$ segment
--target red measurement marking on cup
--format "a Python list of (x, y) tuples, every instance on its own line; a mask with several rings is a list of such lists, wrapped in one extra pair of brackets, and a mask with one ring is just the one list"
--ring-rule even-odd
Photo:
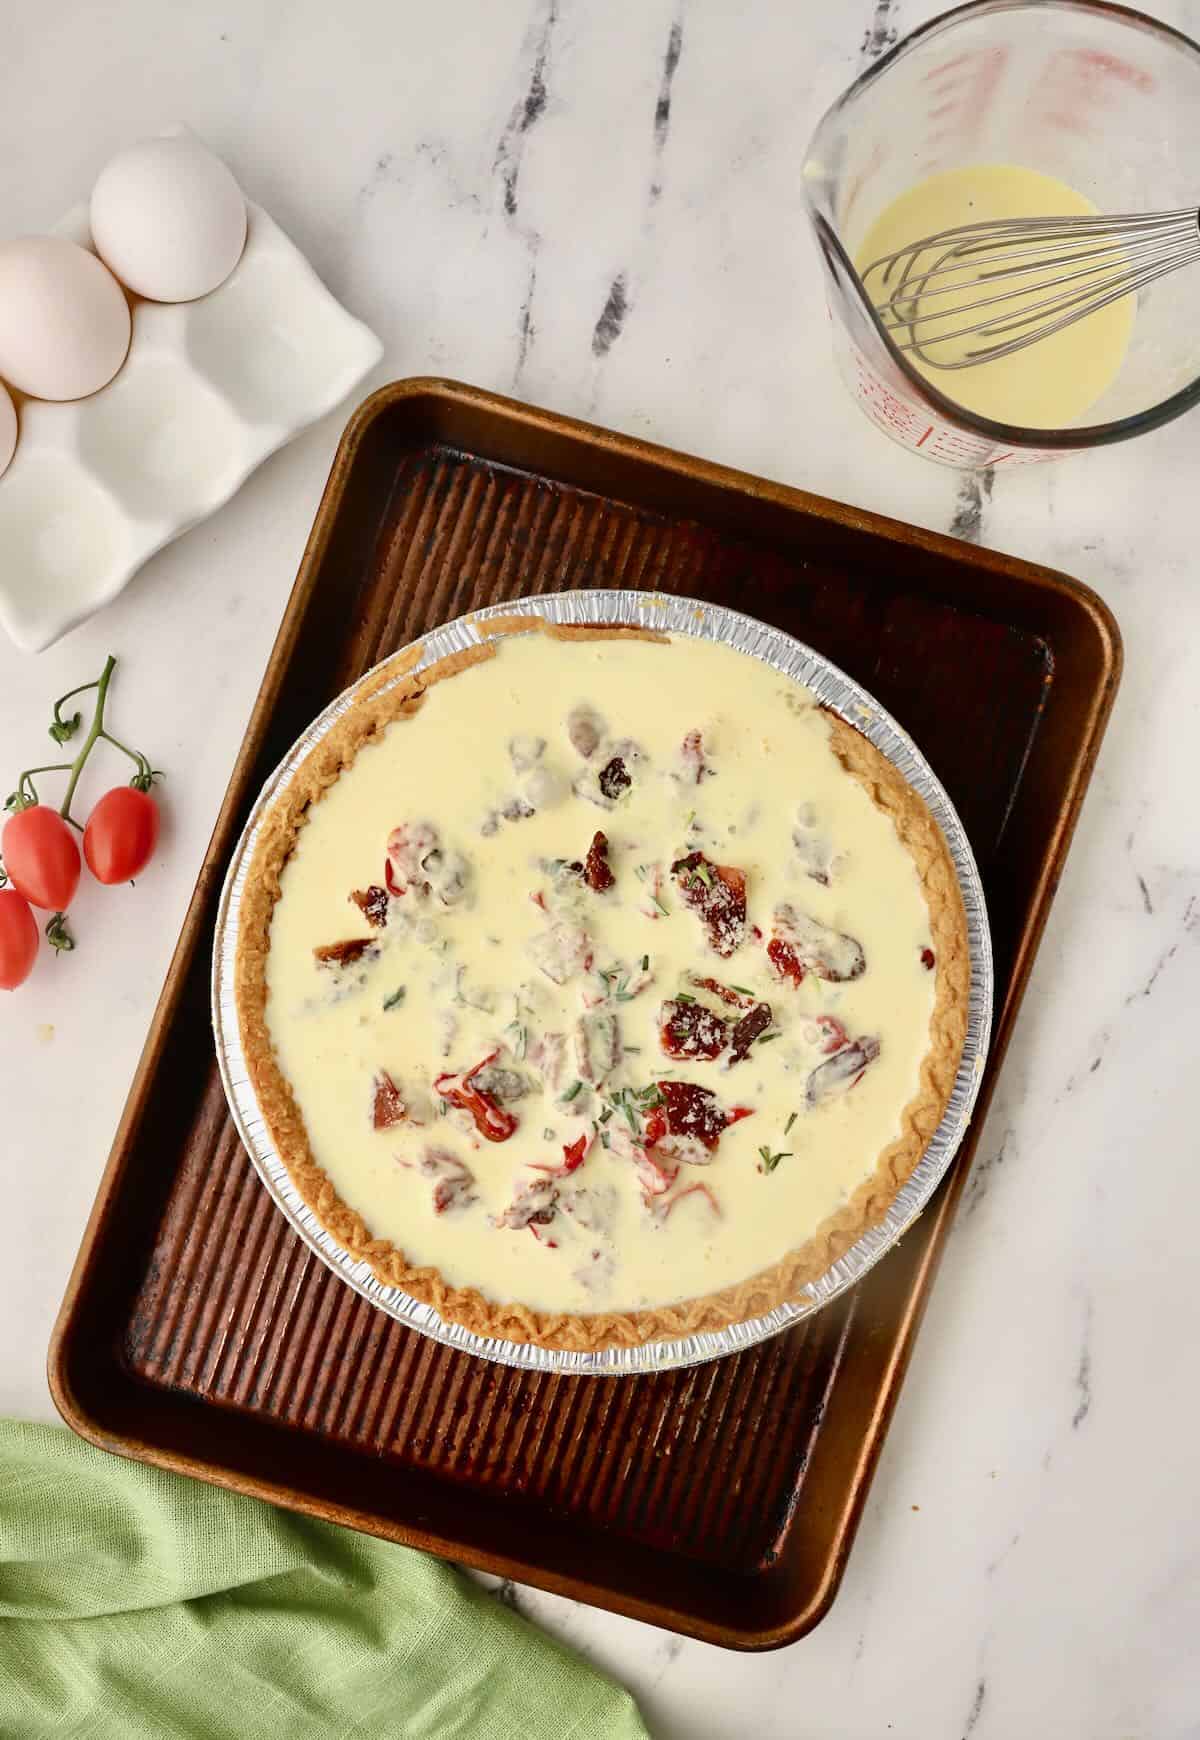
[(1048, 58), (1030, 96), (1030, 109), (1044, 124), (1082, 138), (1091, 138), (1111, 123), (1111, 110), (1122, 105), (1132, 91), (1143, 97), (1152, 94), (1157, 85), (1153, 75), (1124, 58), (1093, 49), (1061, 48)]
[(1091, 72), (1106, 78), (1111, 78), (1126, 84), (1144, 94), (1151, 94), (1157, 86), (1152, 74), (1124, 59), (1110, 53), (1094, 49), (1076, 49), (1065, 51)]
[(953, 145), (961, 149), (974, 140), (993, 103), (1009, 59), (1009, 50), (1006, 45), (997, 44), (988, 49), (958, 56), (925, 74), (925, 82), (931, 83), (930, 106), (925, 118), (926, 126), (933, 129), (926, 137), (927, 147)]
[(1010, 467), (1040, 462), (1057, 456), (1053, 449), (1000, 449), (998, 444), (947, 423), (929, 422), (927, 408), (912, 403), (895, 392), (873, 372), (862, 355), (855, 350), (853, 354), (856, 393), (868, 416), (882, 430), (910, 450), (923, 450), (925, 458), (981, 468), (1004, 463)]
[(922, 75), (922, 82), (933, 82), (946, 74), (974, 61), (977, 55), (973, 52), (963, 52), (930, 68)]

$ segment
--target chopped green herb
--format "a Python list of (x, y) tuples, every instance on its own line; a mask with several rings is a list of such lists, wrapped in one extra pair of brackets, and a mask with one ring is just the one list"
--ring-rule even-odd
[(730, 989), (739, 994), (753, 997), (755, 993), (746, 987), (738, 985), (731, 985)]
[(568, 1103), (574, 1100), (580, 1093), (585, 1085), (582, 1081), (577, 1079), (570, 1088), (566, 1091), (562, 1097), (564, 1103)]
[(629, 1045), (627, 1044), (623, 1046), (623, 1051), (627, 1054), (640, 1054), (642, 1048), (638, 1045)]
[(764, 1033), (758, 1037), (757, 1043), (761, 1044), (770, 1042), (777, 1039), (782, 1036), (782, 1031), (778, 1029)]
[(758, 1150), (762, 1160), (762, 1171), (766, 1173), (772, 1173), (783, 1159), (793, 1157), (789, 1151), (781, 1151), (772, 1153), (767, 1145), (762, 1145)]
[(663, 916), (669, 915), (669, 909), (658, 894), (652, 894), (651, 899), (653, 904)]
[(797, 1114), (794, 1110), (790, 1115), (785, 1125), (785, 1136), (790, 1132), (797, 1118)]
[(543, 1132), (543, 1139), (547, 1141), (553, 1141), (555, 1133), (553, 1128), (549, 1126), (545, 1126)]
[(406, 995), (406, 987), (402, 985), (385, 998), (382, 1005), (384, 1012), (398, 1006), (403, 1002)]
[(528, 1036), (526, 1027), (522, 1023), (515, 1021), (507, 1025), (506, 1032), (511, 1033), (513, 1037), (512, 1049), (516, 1058), (522, 1060), (526, 1057)]
[(673, 1000), (684, 1003), (695, 1003), (696, 999), (694, 995), (683, 991), (677, 991)]
[(702, 863), (696, 866), (695, 872), (695, 876), (698, 877), (705, 887), (711, 889), (713, 884), (713, 880), (711, 872), (706, 864)]
[(613, 1109), (611, 1105), (606, 1105), (599, 1115), (599, 1124), (604, 1125), (610, 1120), (613, 1114)]
[(601, 1130), (600, 1137), (602, 1145), (606, 1150), (610, 1148), (610, 1138), (607, 1131)]
[(685, 826), (689, 830), (696, 826), (696, 813), (694, 809), (689, 812)]
[(645, 880), (649, 867), (645, 864), (640, 864), (635, 867), (635, 874), (639, 880)]
[(637, 1135), (638, 1129), (636, 1105), (629, 1089), (623, 1087), (613, 1091), (610, 1097), (610, 1103), (613, 1109), (624, 1114), (630, 1126), (632, 1132)]
[(645, 972), (649, 971), (649, 958), (648, 954), (644, 954), (642, 958), (641, 967), (641, 971)]

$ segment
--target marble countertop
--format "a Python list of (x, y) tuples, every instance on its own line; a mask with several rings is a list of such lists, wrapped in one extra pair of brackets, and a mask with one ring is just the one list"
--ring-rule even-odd
[[(127, 140), (182, 119), (208, 139), (387, 348), (377, 378), (442, 372), (1068, 570), (1100, 590), (1124, 626), (1128, 665), (1119, 701), (840, 1596), (820, 1629), (786, 1652), (742, 1658), (521, 1588), (506, 1597), (628, 1683), (663, 1740), (960, 1740), (1180, 1740), (1200, 1733), (1200, 1555), (1193, 1236), (1200, 1157), (1194, 1090), (1200, 969), (1200, 611), (1195, 509), (1200, 413), (1130, 444), (980, 482), (906, 454), (870, 428), (835, 377), (816, 263), (796, 184), (812, 121), (865, 62), (936, 8), (913, 0), (751, 0), (453, 0), (435, 7), (412, 0), (209, 0), (166, 7), (157, 0), (50, 0), (9, 10), (0, 123), (0, 234), (39, 229), (86, 190), (104, 158)], [(36, 660), (0, 645), (0, 698), (7, 765), (37, 758), (47, 703), (119, 653), (113, 717), (168, 770), (164, 847), (136, 890), (84, 888), (73, 912), (81, 947), (37, 974), (0, 1012), (6, 1226), (18, 1258), (0, 1266), (0, 1410), (52, 1418), (43, 1360), (53, 1318), (341, 426), (339, 411), (265, 464), (228, 507), (150, 563), (116, 604)], [(1200, 0), (1151, 8), (1200, 35)]]

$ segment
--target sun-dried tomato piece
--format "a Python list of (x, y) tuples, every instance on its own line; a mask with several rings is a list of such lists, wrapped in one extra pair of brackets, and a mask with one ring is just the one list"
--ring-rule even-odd
[(767, 955), (781, 978), (790, 979), (797, 987), (805, 978), (805, 969), (795, 951), (789, 944), (778, 938), (774, 938), (767, 944)]
[(548, 1178), (563, 1178), (575, 1172), (583, 1163), (592, 1139), (586, 1131), (572, 1143), (563, 1145), (563, 1161), (555, 1165), (531, 1162), (531, 1169), (542, 1173)]
[(434, 824), (425, 820), (413, 823), (402, 823), (391, 831), (387, 844), (387, 861), (400, 893), (412, 888), (424, 894), (429, 891), (430, 879), (425, 862), (436, 852), (440, 852), (440, 836)]
[(660, 1004), (658, 1019), (661, 1046), (667, 1056), (679, 1059), (716, 1058), (725, 1047), (728, 1035), (727, 1022), (698, 1001), (669, 999)]
[(386, 888), (372, 883), (364, 890), (353, 890), (349, 898), (359, 908), (367, 922), (374, 928), (382, 928), (386, 922), (389, 905), (389, 895)]
[[(642, 1189), (643, 1197), (647, 1202), (666, 1193), (674, 1182), (679, 1170), (678, 1162), (664, 1159), (650, 1148), (644, 1149), (636, 1148), (633, 1155), (634, 1164)], [(662, 1128), (665, 1134), (665, 1121)]]
[(745, 1010), (753, 1008), (757, 1000), (753, 994), (742, 992), (722, 984), (712, 977), (689, 974), (689, 982), (698, 989), (706, 990), (730, 1006)]
[(927, 946), (921, 949), (920, 957), (921, 963), (927, 970), (933, 970), (936, 963), (936, 958), (934, 952), (930, 947)]
[(616, 881), (608, 860), (609, 843), (606, 835), (601, 831), (597, 831), (594, 835), (586, 856), (584, 868), (584, 876), (588, 887), (597, 892), (603, 892), (611, 888)]
[(474, 1085), (474, 1078), (499, 1055), (495, 1049), (469, 1071), (461, 1073), (443, 1073), (434, 1079), (434, 1090), (451, 1104), (469, 1112), (479, 1133), (487, 1140), (498, 1143), (510, 1138), (519, 1125), (516, 1116), (502, 1108), (491, 1095)]
[(724, 959), (733, 954), (744, 939), (747, 913), (745, 872), (735, 867), (720, 865), (708, 860), (702, 852), (695, 851), (672, 863), (671, 870), (685, 902), (700, 914), (708, 930), (710, 944)]
[(373, 1127), (377, 1130), (391, 1127), (405, 1120), (407, 1116), (407, 1106), (395, 1082), (387, 1071), (380, 1069), (375, 1076), (373, 1098)]
[(666, 1198), (656, 1205), (656, 1211), (664, 1219), (670, 1215), (674, 1207), (685, 1198), (696, 1193), (703, 1195), (714, 1215), (721, 1218), (721, 1210), (712, 1189), (705, 1182), (697, 1181), (684, 1187), (673, 1195)]
[(409, 889), (422, 898), (433, 895), (445, 906), (454, 906), (464, 898), (468, 888), (469, 866), (461, 853), (446, 850), (442, 847), (438, 830), (430, 821), (401, 824), (392, 830), (387, 843), (388, 872), (395, 872), (386, 876), (389, 891), (402, 893)]
[(832, 1055), (842, 1049), (850, 1043), (848, 1034), (844, 1026), (837, 1018), (827, 1014), (819, 1014), (814, 1019), (814, 1023), (822, 1035), (821, 1049), (827, 1055)]
[(809, 1105), (814, 1107), (847, 1092), (858, 1083), (866, 1069), (880, 1054), (880, 1042), (872, 1037), (863, 1037), (838, 1050), (813, 1070), (808, 1079), (806, 1097)]
[[(749, 1108), (737, 1108), (728, 1113), (712, 1091), (694, 1083), (683, 1081), (665, 1080), (656, 1083), (664, 1103), (658, 1112), (665, 1125), (663, 1133), (675, 1136), (695, 1138), (708, 1150), (715, 1148), (722, 1132), (732, 1123), (749, 1114)], [(647, 1123), (647, 1135), (650, 1136), (651, 1122), (656, 1120), (653, 1111)]]
[(548, 1179), (540, 1179), (530, 1183), (517, 1193), (510, 1205), (494, 1218), (493, 1224), (498, 1228), (517, 1230), (547, 1225), (553, 1220), (557, 1211), (559, 1189)]
[(745, 1059), (755, 1041), (771, 1026), (773, 1017), (770, 1005), (760, 1001), (734, 1025), (731, 1037), (731, 1064)]
[(598, 785), (603, 796), (611, 801), (615, 801), (623, 791), (631, 787), (632, 781), (624, 760), (620, 755), (614, 755), (598, 774)]
[(700, 784), (710, 770), (705, 757), (701, 732), (698, 728), (687, 732), (683, 739), (680, 752), (680, 760), (682, 777), (686, 783)]
[(418, 1171), (423, 1177), (433, 1180), (432, 1205), (435, 1214), (441, 1214), (451, 1209), (464, 1207), (475, 1201), (474, 1174), (461, 1159), (447, 1149), (432, 1146), (427, 1148), (419, 1161), (401, 1159), (400, 1164), (406, 1168)]
[(577, 1138), (575, 1142), (570, 1144), (564, 1144), (564, 1159), (561, 1169), (562, 1175), (568, 1175), (578, 1169), (586, 1155), (589, 1144), (589, 1137), (585, 1133)]
[[(773, 920), (773, 941), (783, 943), (805, 970), (828, 982), (840, 983), (859, 978), (866, 969), (865, 953), (856, 938), (828, 926), (799, 909), (785, 903), (776, 908)], [(772, 945), (768, 945), (768, 953), (773, 959)]]
[(378, 946), (371, 938), (356, 938), (330, 944), (317, 946), (312, 950), (315, 958), (320, 965), (341, 966), (351, 964), (361, 959), (370, 950), (374, 955)]

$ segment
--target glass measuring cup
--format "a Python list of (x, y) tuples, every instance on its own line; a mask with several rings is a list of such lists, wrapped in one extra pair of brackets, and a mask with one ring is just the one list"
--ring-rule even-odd
[(1200, 46), (1179, 32), (1131, 10), (1099, 0), (974, 0), (918, 29), (852, 85), (823, 117), (809, 145), (803, 172), (806, 196), (824, 267), (836, 359), (843, 378), (869, 417), (897, 442), (942, 463), (969, 468), (1028, 463), (1135, 435), (1167, 422), (1200, 400), (1200, 266), (1164, 278), (1140, 292), (1132, 337), (1116, 378), (1079, 423), (1052, 429), (1008, 425), (967, 411), (910, 367), (874, 312), (851, 262), (876, 216), (903, 192), (939, 172), (974, 164), (1015, 164), (1054, 176), (1089, 197), (1101, 212), (1123, 213), (1200, 206)]

